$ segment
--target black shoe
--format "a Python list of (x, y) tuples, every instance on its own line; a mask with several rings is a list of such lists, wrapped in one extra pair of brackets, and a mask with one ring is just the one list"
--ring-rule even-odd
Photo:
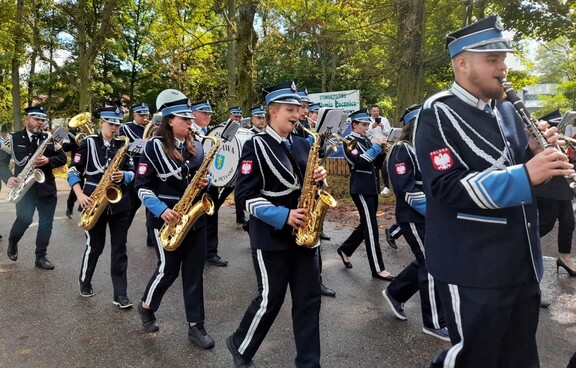
[(203, 349), (210, 349), (214, 347), (215, 343), (213, 339), (208, 335), (204, 328), (203, 324), (197, 324), (193, 326), (189, 326), (188, 335), (189, 340), (193, 343), (199, 347)]
[(567, 273), (568, 273), (570, 277), (576, 277), (576, 270), (572, 270), (564, 261), (559, 258), (558, 258), (556, 262), (557, 268), (557, 274), (559, 273), (559, 269), (560, 267), (564, 268)]
[(118, 296), (113, 299), (113, 304), (117, 306), (121, 309), (128, 309), (132, 307), (133, 305), (133, 303), (129, 300), (127, 296)]
[(382, 290), (382, 294), (385, 299), (391, 308), (391, 309), (396, 317), (401, 320), (407, 320), (407, 317), (404, 311), (403, 304), (396, 299), (391, 296), (387, 290), (387, 289)]
[(144, 331), (150, 333), (159, 331), (159, 327), (155, 324), (156, 318), (153, 309), (145, 309), (142, 305), (141, 301), (138, 305), (137, 309), (141, 319), (142, 324)]
[(93, 297), (94, 295), (93, 289), (90, 283), (84, 283), (79, 280), (80, 291), (80, 295), (87, 298), (89, 297)]
[(205, 261), (206, 264), (223, 267), (228, 265), (228, 261), (223, 260), (218, 256), (213, 256), (215, 257), (207, 258)]
[(373, 272), (372, 275), (373, 278), (375, 278), (386, 281), (393, 281), (395, 278), (395, 276), (391, 275), (386, 276), (382, 276), (379, 274), (375, 272)]
[(322, 283), (320, 287), (321, 295), (323, 296), (334, 297), (336, 296), (336, 292), (333, 290), (328, 288), (323, 284)]
[(323, 232), (321, 232), (320, 235), (320, 239), (323, 240), (330, 241), (331, 239), (332, 238), (328, 236)]
[(388, 245), (394, 249), (398, 249), (397, 244), (396, 246), (395, 240), (390, 231), (390, 228), (386, 227), (385, 230), (386, 242), (387, 240)]
[(251, 359), (246, 357), (239, 353), (237, 348), (233, 342), (232, 336), (229, 336), (226, 340), (226, 344), (229, 351), (232, 355), (233, 359), (233, 367), (236, 368), (256, 368), (256, 367)]
[(55, 268), (53, 264), (48, 260), (47, 260), (45, 256), (44, 256), (36, 259), (35, 263), (35, 267), (38, 268), (40, 268), (46, 270), (52, 270)]
[(9, 259), (13, 261), (17, 261), (18, 257), (18, 249), (17, 244), (14, 243), (9, 240), (9, 243), (7, 249), (7, 255)]
[(71, 219), (72, 217), (73, 209), (71, 208), (67, 208), (66, 211), (66, 213), (65, 213), (68, 218)]
[(353, 267), (350, 261), (345, 261), (343, 255), (344, 255), (343, 251), (339, 248), (337, 250), (338, 255), (341, 257), (343, 263), (346, 268), (351, 269)]
[(0, 240), (2, 240), (2, 235), (0, 235)]

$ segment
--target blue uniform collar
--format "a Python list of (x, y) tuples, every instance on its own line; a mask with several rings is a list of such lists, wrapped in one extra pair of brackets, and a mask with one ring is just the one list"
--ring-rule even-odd
[(484, 110), (485, 106), (492, 106), (492, 99), (487, 103), (477, 98), (471, 94), (456, 82), (454, 82), (450, 90), (454, 95), (462, 100), (466, 103), (481, 110)]

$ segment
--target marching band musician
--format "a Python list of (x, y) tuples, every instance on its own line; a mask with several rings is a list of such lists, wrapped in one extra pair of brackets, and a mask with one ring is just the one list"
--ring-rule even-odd
[(241, 107), (237, 106), (233, 106), (235, 107), (230, 107), (228, 110), (229, 115), (228, 120), (219, 124), (219, 126), (225, 126), (231, 121), (235, 121), (239, 123), (240, 125), (241, 121), (243, 112)]
[(450, 341), (446, 327), (439, 297), (433, 278), (427, 273), (424, 249), (426, 199), (422, 189), (422, 176), (417, 164), (412, 144), (413, 123), (420, 110), (421, 105), (415, 105), (407, 108), (400, 120), (404, 125), (399, 141), (392, 147), (387, 160), (388, 170), (396, 198), (395, 215), (406, 241), (415, 256), (416, 260), (412, 262), (381, 292), (398, 319), (403, 320), (408, 319), (402, 306), (419, 290), (423, 327), (423, 332), (445, 341)]
[(250, 109), (251, 119), (251, 131), (255, 134), (261, 133), (265, 130), (266, 124), (265, 109), (261, 106), (257, 106)]
[(303, 87), (298, 89), (297, 93), (300, 97), (301, 105), (299, 111), (299, 125), (295, 129), (295, 133), (305, 138), (309, 135), (302, 129), (302, 127), (310, 129), (310, 124), (307, 118), (308, 112), (308, 108), (312, 101), (310, 99), (308, 95), (308, 91), (306, 87)]
[[(130, 194), (127, 186), (134, 178), (134, 169), (133, 162), (129, 157), (124, 159), (121, 165), (121, 170), (112, 173), (112, 180), (121, 190), (122, 196), (118, 203), (110, 203), (90, 230), (85, 231), (86, 239), (86, 247), (82, 258), (79, 278), (80, 296), (93, 298), (94, 294), (91, 282), (97, 265), (98, 260), (104, 249), (106, 238), (106, 225), (110, 230), (111, 258), (110, 274), (113, 286), (113, 304), (122, 309), (132, 308), (132, 304), (127, 295), (127, 266), (128, 262), (126, 250), (127, 236), (130, 218)], [(124, 142), (115, 138), (120, 129), (123, 115), (119, 107), (104, 107), (99, 112), (99, 119), (100, 133), (96, 135), (91, 135), (85, 138), (76, 152), (68, 171), (67, 179), (69, 184), (76, 194), (79, 204), (83, 209), (93, 204), (94, 200), (90, 196), (98, 186), (108, 166), (114, 157), (117, 151), (123, 147)], [(81, 177), (85, 178), (84, 188), (81, 185)]]
[[(180, 214), (172, 209), (184, 193), (190, 181), (201, 166), (204, 158), (204, 153), (201, 143), (195, 140), (190, 133), (192, 127), (193, 117), (189, 100), (185, 98), (166, 102), (161, 106), (162, 120), (159, 126), (157, 135), (150, 139), (146, 145), (138, 166), (135, 187), (140, 198), (149, 211), (147, 222), (154, 230), (158, 261), (157, 267), (150, 279), (138, 308), (144, 332), (158, 332), (155, 314), (161, 303), (163, 296), (176, 279), (182, 269), (182, 284), (189, 340), (200, 348), (209, 349), (214, 347), (214, 341), (207, 333), (204, 326), (205, 314), (204, 305), (203, 272), (206, 250), (206, 216), (201, 216), (192, 227), (179, 247), (172, 251), (163, 250), (158, 233), (164, 223), (178, 221)], [(197, 185), (201, 188), (207, 187), (208, 179), (204, 176)]]
[[(67, 130), (67, 141), (62, 144), (63, 152), (70, 152), (70, 157), (73, 158), (79, 146), (76, 140), (76, 135), (80, 133), (81, 129), (78, 127)], [(69, 194), (67, 198), (66, 212), (65, 213), (70, 220), (72, 217), (74, 205), (77, 199), (76, 195), (73, 189), (71, 187)]]
[(308, 108), (308, 122), (310, 126), (312, 129), (316, 129), (316, 125), (318, 118), (319, 111), (321, 107), (321, 103), (311, 103)]
[(375, 145), (365, 136), (371, 122), (367, 109), (363, 109), (350, 114), (352, 130), (346, 139), (358, 141), (356, 146), (352, 151), (344, 150), (346, 159), (350, 168), (350, 194), (359, 212), (361, 222), (339, 248), (337, 252), (346, 268), (353, 268), (349, 258), (363, 241), (366, 245), (368, 258), (373, 278), (389, 281), (395, 279), (385, 268), (382, 257), (379, 241), (378, 225), (376, 216), (378, 205), (379, 184), (374, 162), (382, 152), (387, 140), (383, 137), (377, 137)]
[[(219, 256), (218, 251), (219, 240), (218, 235), (218, 213), (219, 209), (228, 195), (233, 191), (233, 187), (226, 187), (221, 189), (215, 186), (210, 186), (208, 191), (214, 202), (214, 211), (213, 215), (206, 218), (207, 246), (205, 264), (216, 266), (223, 267), (228, 265), (228, 261), (224, 260)], [(202, 135), (206, 135), (208, 131), (208, 127), (211, 120), (212, 111), (210, 103), (207, 99), (191, 104), (191, 110), (194, 118), (193, 123), (194, 128)]]
[[(35, 268), (50, 270), (54, 269), (54, 265), (46, 258), (47, 250), (52, 232), (54, 214), (57, 203), (57, 191), (55, 177), (52, 170), (66, 164), (67, 159), (63, 150), (49, 142), (44, 152), (36, 160), (35, 166), (44, 173), (45, 179), (43, 183), (36, 182), (16, 204), (16, 218), (10, 231), (7, 250), (7, 255), (10, 260), (16, 261), (18, 257), (18, 243), (32, 222), (35, 209), (37, 209), (39, 220), (36, 238), (36, 254)], [(21, 184), (17, 177), (28, 163), (28, 159), (33, 156), (39, 146), (49, 136), (42, 131), (48, 116), (42, 105), (25, 108), (24, 130), (10, 134), (10, 146), (3, 147), (0, 153), (0, 177), (11, 189)], [(10, 170), (9, 165), (11, 157), (14, 161), (14, 175)], [(11, 153), (7, 152), (10, 147)]]
[[(499, 16), (491, 16), (446, 35), (446, 46), (450, 53), (455, 80), (450, 90), (430, 97), (425, 103), (416, 121), (414, 136), (414, 146), (423, 180), (423, 187), (426, 198), (426, 227), (425, 252), (428, 271), (434, 276), (441, 298), (448, 329), (453, 346), (434, 358), (431, 367), (539, 367), (536, 334), (538, 324), (541, 294), (539, 284), (543, 274), (543, 263), (538, 234), (538, 217), (532, 187), (554, 176), (572, 175), (575, 171), (563, 153), (552, 148), (544, 149), (536, 139), (527, 135), (525, 122), (511, 102), (502, 99), (504, 93), (500, 80), (507, 75), (506, 55), (513, 51), (505, 37)], [(557, 142), (556, 127), (542, 132), (542, 139), (553, 145)], [(545, 129), (542, 123), (536, 129)]]
[[(145, 129), (150, 120), (150, 112), (148, 104), (139, 102), (132, 105), (130, 109), (133, 115), (133, 121), (129, 123), (125, 124), (120, 127), (119, 135), (128, 137), (131, 143), (138, 139), (142, 139), (144, 134)], [(129, 227), (130, 227), (141, 203), (134, 189), (134, 183), (133, 181), (127, 185), (129, 188), (131, 205)], [(147, 247), (153, 247), (153, 234), (152, 229), (147, 228), (147, 235)], [(137, 167), (140, 159), (140, 152), (136, 152), (130, 155), (134, 162), (134, 166)]]
[[(317, 248), (297, 247), (293, 231), (301, 225), (307, 216), (306, 209), (297, 208), (306, 167), (310, 145), (305, 139), (292, 133), (299, 116), (300, 100), (293, 82), (286, 82), (271, 87), (263, 88), (269, 123), (264, 133), (256, 135), (244, 145), (241, 160), (241, 170), (236, 184), (235, 199), (251, 214), (248, 222), (253, 261), (257, 279), (259, 295), (251, 302), (237, 330), (226, 340), (227, 346), (233, 357), (234, 367), (254, 367), (253, 358), (273, 323), (283, 303), (288, 285), (291, 291), (293, 324), (297, 355), (295, 359), (295, 367), (320, 367), (319, 313), (320, 309), (320, 285)], [(326, 171), (322, 166), (314, 169), (314, 180), (321, 183), (326, 177)]]

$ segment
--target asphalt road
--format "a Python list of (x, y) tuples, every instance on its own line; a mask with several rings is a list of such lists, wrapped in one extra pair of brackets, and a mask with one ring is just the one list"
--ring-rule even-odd
[[(0, 367), (231, 367), (231, 359), (225, 345), (225, 338), (235, 330), (247, 306), (257, 292), (247, 233), (236, 229), (232, 206), (222, 206), (220, 218), (220, 256), (230, 262), (228, 267), (205, 267), (205, 283), (206, 329), (216, 342), (216, 347), (208, 352), (197, 348), (188, 342), (180, 279), (168, 291), (157, 314), (160, 331), (154, 334), (143, 334), (136, 309), (120, 310), (112, 304), (112, 288), (109, 272), (109, 243), (100, 259), (93, 281), (95, 296), (87, 299), (80, 296), (77, 283), (81, 257), (84, 249), (84, 234), (77, 226), (78, 212), (72, 221), (65, 216), (66, 185), (60, 182), (61, 189), (48, 256), (57, 268), (52, 271), (34, 269), (34, 243), (37, 224), (33, 224), (20, 242), (18, 262), (11, 262), (6, 256), (7, 236), (15, 215), (15, 206), (5, 201), (5, 187), (0, 194), (0, 233), (5, 237), (0, 243)], [(329, 212), (325, 228), (333, 240), (322, 244), (323, 272), (324, 283), (337, 291), (337, 298), (322, 298), (321, 325), (322, 365), (326, 367), (369, 367), (398, 368), (427, 367), (430, 358), (449, 344), (422, 333), (419, 300), (416, 296), (405, 305), (409, 321), (399, 321), (390, 312), (380, 293), (387, 282), (372, 279), (364, 247), (352, 256), (353, 269), (345, 269), (335, 251), (356, 224), (331, 222)], [(557, 276), (555, 264), (555, 236), (547, 236), (543, 241), (546, 271), (542, 287), (545, 299), (552, 301), (552, 306), (541, 311), (538, 339), (542, 368), (565, 368), (569, 358), (576, 350), (576, 278), (569, 278), (563, 270)], [(135, 304), (139, 300), (155, 266), (156, 258), (154, 251), (145, 245), (144, 215), (141, 210), (129, 231), (128, 252), (128, 295)], [(295, 353), (290, 315), (290, 298), (288, 294), (284, 307), (253, 361), (260, 367), (292, 367)], [(413, 257), (408, 247), (401, 239), (399, 250), (393, 250), (382, 240), (382, 250), (387, 268), (396, 275)]]

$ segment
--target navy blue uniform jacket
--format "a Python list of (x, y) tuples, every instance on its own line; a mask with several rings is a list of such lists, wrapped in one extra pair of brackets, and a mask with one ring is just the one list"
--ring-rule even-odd
[(537, 210), (531, 190), (530, 180), (524, 164), (531, 156), (524, 126), (511, 103), (502, 100), (495, 107), (496, 115), (492, 115), (475, 106), (474, 97), (455, 84), (450, 93), (434, 96), (426, 102), (416, 122), (414, 141), (418, 163), (421, 170), (427, 202), (425, 244), (428, 270), (436, 278), (444, 282), (471, 287), (483, 287), (488, 288), (520, 285), (528, 281), (542, 278), (543, 268), (538, 230)]

